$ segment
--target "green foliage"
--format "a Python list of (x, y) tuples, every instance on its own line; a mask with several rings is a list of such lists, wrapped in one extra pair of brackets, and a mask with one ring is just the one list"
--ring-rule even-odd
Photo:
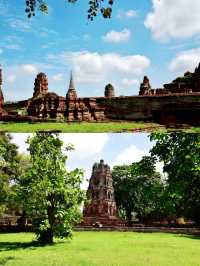
[(8, 134), (1, 133), (0, 136), (0, 215), (2, 215), (6, 210), (9, 204), (11, 196), (12, 196), (12, 182), (14, 182), (17, 178), (19, 174), (20, 170), (19, 169), (19, 159), (17, 155), (17, 146), (11, 142), (12, 139), (10, 135)]
[(160, 174), (156, 172), (155, 165), (155, 157), (144, 156), (141, 161), (133, 163), (132, 165), (115, 166), (112, 173), (114, 189), (115, 189), (115, 194), (117, 205), (122, 214), (124, 214), (128, 221), (131, 222), (133, 213), (137, 214), (137, 218), (142, 221), (151, 213), (156, 210), (160, 195), (163, 190), (163, 185)]
[[(92, 21), (93, 21), (94, 17), (96, 17), (99, 12), (101, 13), (104, 18), (111, 18), (112, 10), (112, 6), (114, 2), (114, 0), (105, 0), (107, 1), (101, 0), (92, 0), (88, 1), (88, 3), (89, 7), (87, 12), (88, 14), (88, 19)], [(35, 16), (35, 11), (37, 7), (38, 7), (41, 12), (47, 14), (48, 12), (48, 5), (46, 1), (44, 0), (25, 0), (26, 6), (25, 12), (27, 13), (28, 18), (30, 18), (33, 16)], [(65, 0), (70, 3), (74, 3), (78, 2), (78, 0)], [(107, 6), (103, 6), (104, 1), (105, 2), (107, 2)]]
[(177, 133), (167, 134), (155, 133), (151, 135), (151, 141), (157, 141), (151, 152), (153, 155), (157, 156), (160, 160), (164, 162), (164, 170), (168, 175), (166, 193), (165, 207), (169, 206), (168, 207), (169, 213), (176, 213), (176, 215), (185, 215), (186, 217), (194, 219), (198, 224), (200, 221), (200, 216), (199, 212), (200, 204), (200, 170), (200, 134), (193, 134)]
[[(25, 204), (25, 210), (34, 220), (38, 240), (45, 243), (53, 243), (53, 237), (63, 238), (70, 236), (72, 227), (75, 223), (80, 221), (80, 214), (79, 207), (84, 198), (84, 194), (80, 188), (83, 172), (79, 169), (69, 172), (66, 171), (66, 165), (65, 165), (67, 157), (62, 149), (63, 143), (56, 134), (46, 133), (38, 133), (33, 137), (28, 139), (29, 149), (31, 161), (31, 165), (27, 170), (24, 177), (21, 180), (19, 193), (24, 200)], [(69, 146), (65, 149), (68, 151), (73, 147)]]

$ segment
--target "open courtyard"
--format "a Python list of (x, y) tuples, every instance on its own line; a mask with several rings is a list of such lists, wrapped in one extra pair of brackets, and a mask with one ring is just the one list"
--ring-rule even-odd
[(62, 241), (58, 241), (54, 244), (43, 247), (34, 244), (34, 235), (30, 233), (6, 234), (0, 234), (0, 265), (13, 266), (100, 266), (176, 266), (200, 266), (200, 241), (199, 237), (195, 236), (184, 235), (164, 233), (144, 233), (122, 232), (75, 232), (72, 240)]

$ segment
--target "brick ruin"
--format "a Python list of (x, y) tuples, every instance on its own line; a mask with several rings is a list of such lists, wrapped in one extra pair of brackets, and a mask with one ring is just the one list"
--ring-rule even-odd
[(46, 76), (43, 72), (37, 75), (35, 80), (34, 93), (32, 98), (28, 102), (28, 106), (27, 110), (29, 116), (32, 116), (42, 118), (56, 118), (63, 119), (66, 117), (68, 121), (100, 121), (104, 120), (104, 112), (103, 108), (99, 107), (96, 102), (96, 98), (81, 98), (77, 96), (76, 90), (74, 84), (72, 72), (70, 79), (69, 88), (65, 97), (58, 96), (57, 94), (52, 92), (48, 92), (48, 81)]
[(87, 226), (94, 226), (96, 225), (109, 226), (119, 225), (123, 223), (117, 216), (117, 209), (115, 200), (113, 184), (111, 172), (110, 167), (106, 164), (105, 164), (103, 160), (100, 160), (100, 163), (96, 163), (93, 165), (92, 174), (89, 182), (89, 186), (87, 191), (87, 195), (88, 201), (84, 206), (83, 215), (84, 219), (82, 225)]
[(48, 79), (45, 73), (40, 73), (35, 77), (34, 88), (33, 96), (32, 98), (28, 100), (27, 109), (28, 115), (31, 116), (41, 118), (57, 118), (62, 117), (62, 115), (65, 109), (64, 101), (64, 97), (59, 97), (56, 93), (50, 92), (48, 90)]
[(33, 98), (41, 96), (43, 96), (48, 93), (48, 81), (47, 77), (45, 73), (39, 73), (35, 79), (34, 85), (34, 89)]
[(78, 98), (77, 95), (74, 84), (72, 73), (71, 74), (69, 88), (66, 97), (66, 116), (68, 121), (103, 121), (105, 118), (104, 113), (104, 109), (101, 107), (96, 103), (96, 99), (91, 97), (89, 98)]
[[(143, 81), (140, 86), (138, 96), (115, 96), (115, 88), (109, 83), (105, 88), (104, 97), (79, 97), (75, 88), (72, 73), (71, 74), (68, 90), (65, 97), (60, 96), (53, 92), (48, 92), (48, 79), (45, 73), (39, 73), (35, 79), (33, 97), (29, 99), (15, 103), (9, 104), (4, 103), (2, 88), (2, 71), (1, 69), (0, 96), (0, 120), (7, 121), (39, 121), (51, 119), (66, 121), (85, 121), (126, 120), (137, 121), (135, 120), (156, 122), (162, 124), (167, 124), (171, 123), (178, 124), (200, 124), (200, 63), (193, 73), (187, 72), (181, 77), (179, 77), (170, 83), (165, 85), (161, 88), (155, 89), (151, 87), (149, 78), (145, 76)], [(17, 115), (13, 115), (12, 108), (18, 106), (27, 110), (27, 116)]]
[(141, 83), (140, 88), (139, 95), (143, 96), (144, 95), (164, 95), (183, 94), (200, 93), (200, 63), (196, 68), (194, 72), (195, 73), (187, 72), (183, 75), (185, 76), (179, 77), (177, 78), (170, 83), (168, 84), (164, 84), (164, 88), (156, 89), (152, 89), (150, 85), (149, 79), (146, 75), (144, 78), (143, 83)]

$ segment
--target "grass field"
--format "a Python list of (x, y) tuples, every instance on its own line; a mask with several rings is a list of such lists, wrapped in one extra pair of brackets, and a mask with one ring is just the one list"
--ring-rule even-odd
[[(154, 132), (152, 131), (168, 132), (173, 131), (179, 129), (170, 128), (166, 129), (165, 127), (158, 124), (153, 123), (135, 122), (118, 122), (96, 123), (97, 122), (91, 123), (84, 122), (80, 123), (16, 123), (0, 123), (0, 131), (15, 132), (24, 132), (26, 133), (46, 130), (49, 131), (57, 130), (66, 133), (91, 133), (114, 132), (126, 132), (143, 131)], [(200, 127), (190, 127), (192, 128), (181, 129), (181, 131), (189, 132), (200, 133)]]
[(123, 132), (127, 131), (130, 132), (136, 129), (143, 129), (148, 128), (146, 129), (152, 130), (159, 127), (159, 125), (154, 123), (134, 122), (118, 122), (96, 123), (97, 122), (91, 123), (83, 122), (81, 123), (27, 123), (1, 123), (0, 126), (0, 131), (17, 132), (27, 132), (25, 133), (32, 132), (46, 130), (57, 130), (61, 131), (65, 133), (86, 133), (91, 132), (89, 133), (104, 132)]
[(75, 232), (72, 240), (60, 242), (50, 246), (40, 247), (29, 244), (33, 239), (33, 235), (29, 233), (7, 234), (0, 234), (0, 265), (13, 266), (123, 266), (200, 266), (200, 238), (196, 238), (191, 236), (162, 233), (143, 233), (121, 232)]

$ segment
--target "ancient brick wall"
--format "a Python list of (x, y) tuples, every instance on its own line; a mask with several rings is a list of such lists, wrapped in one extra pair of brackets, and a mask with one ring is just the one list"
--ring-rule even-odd
[(191, 94), (183, 94), (165, 95), (145, 96), (121, 97), (112, 98), (108, 99), (103, 97), (96, 98), (98, 104), (104, 108), (105, 108), (105, 116), (112, 120), (130, 120), (153, 121), (163, 123), (163, 124), (171, 122), (172, 123), (200, 123), (200, 94), (196, 93)]

